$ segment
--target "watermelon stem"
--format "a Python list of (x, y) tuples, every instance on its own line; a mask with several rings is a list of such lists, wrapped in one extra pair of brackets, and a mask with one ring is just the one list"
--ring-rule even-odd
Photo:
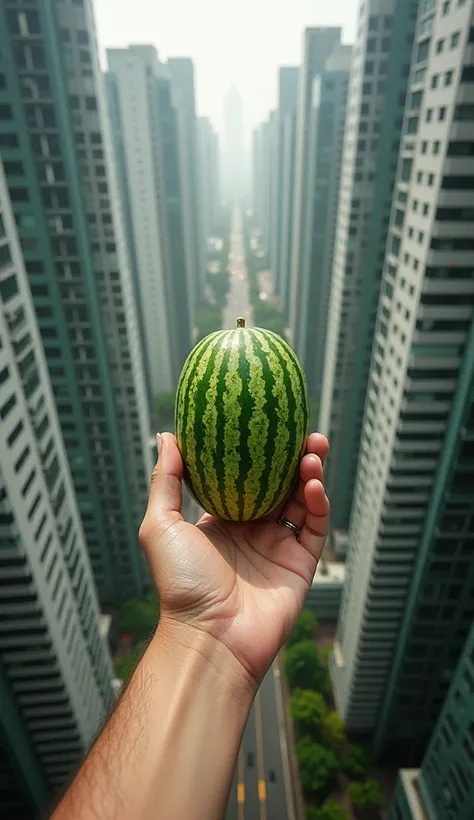
[(241, 317), (238, 317), (237, 320), (237, 328), (245, 328), (245, 318)]

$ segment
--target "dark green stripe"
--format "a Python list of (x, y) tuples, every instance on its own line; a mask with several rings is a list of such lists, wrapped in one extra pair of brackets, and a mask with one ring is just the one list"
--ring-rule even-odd
[(211, 498), (202, 463), (199, 457), (201, 451), (204, 443), (205, 431), (203, 416), (206, 403), (204, 398), (214, 367), (214, 363), (219, 350), (220, 345), (218, 343), (212, 352), (205, 372), (199, 383), (198, 390), (196, 397), (196, 411), (194, 421), (192, 428), (188, 430), (187, 435), (192, 435), (195, 441), (196, 461), (196, 467), (201, 480), (203, 490), (205, 494), (202, 500), (204, 506), (208, 507), (214, 514), (217, 514), (213, 502), (209, 503)]
[(249, 423), (251, 419), (253, 411), (249, 389), (250, 369), (250, 363), (246, 357), (245, 342), (245, 334), (241, 333), (239, 340), (239, 367), (242, 380), (242, 392), (240, 398), (241, 413), (240, 418), (240, 435), (239, 452), (241, 459), (241, 468), (239, 474), (236, 478), (236, 482), (238, 491), (238, 499), (239, 519), (242, 520), (244, 509), (244, 483), (251, 467), (251, 457), (248, 445), (249, 431)]
[[(267, 418), (269, 423), (267, 440), (264, 451), (264, 457), (267, 467), (266, 476), (268, 477), (273, 456), (275, 449), (275, 445), (278, 429), (278, 418), (275, 410), (277, 401), (272, 391), (276, 381), (276, 375), (271, 368), (268, 361), (267, 356), (261, 345), (260, 336), (261, 331), (251, 331), (253, 342), (262, 364), (263, 372), (263, 376), (265, 383), (265, 391), (267, 414)], [(256, 500), (252, 513), (252, 518), (258, 517), (261, 506), (269, 488), (267, 483), (262, 483), (260, 492)], [(283, 376), (285, 377), (285, 369), (282, 365)], [(289, 404), (289, 410), (291, 413), (291, 404)], [(269, 411), (271, 407), (273, 412)]]
[[(297, 430), (296, 423), (287, 425), (290, 435), (288, 443), (288, 455), (282, 473), (281, 480), (269, 505), (267, 510), (259, 510), (259, 516), (264, 515), (275, 506), (282, 488), (283, 480), (287, 478), (288, 473), (297, 443)], [(265, 338), (269, 346), (278, 358), (283, 371), (289, 410), (289, 421), (292, 417), (292, 409), (295, 405), (295, 398), (292, 390), (290, 376), (287, 370), (285, 362), (280, 352), (279, 345), (275, 344), (274, 335), (267, 331), (264, 331)]]
[(216, 477), (217, 487), (221, 503), (227, 517), (231, 518), (226, 502), (225, 491), (225, 466), (224, 462), (225, 448), (225, 422), (226, 420), (224, 411), (223, 396), (226, 389), (225, 377), (228, 367), (229, 358), (233, 348), (230, 346), (225, 351), (220, 369), (218, 374), (217, 383), (216, 408), (217, 412), (216, 431), (216, 450), (214, 462)]
[[(296, 354), (292, 348), (274, 333), (273, 338), (276, 343), (286, 350), (287, 354), (291, 357), (294, 365), (300, 388), (303, 404), (304, 421), (303, 422), (303, 431), (306, 439), (308, 433), (309, 415), (309, 407), (307, 387), (306, 378), (302, 367)], [(267, 336), (271, 331), (266, 331)]]
[(214, 340), (207, 337), (202, 340), (198, 344), (191, 352), (181, 374), (180, 380), (178, 385), (177, 400), (178, 401), (185, 375), (189, 368), (193, 368), (188, 383), (188, 389), (184, 398), (183, 412), (181, 417), (176, 419), (176, 432), (181, 440), (182, 455), (184, 460), (186, 460), (187, 454), (187, 434), (186, 429), (189, 410), (190, 391), (189, 388), (192, 384), (199, 364), (199, 357), (205, 347)]

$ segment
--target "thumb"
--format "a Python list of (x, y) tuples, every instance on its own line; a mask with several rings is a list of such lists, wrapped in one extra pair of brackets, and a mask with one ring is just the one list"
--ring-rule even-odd
[(183, 462), (177, 444), (175, 436), (171, 433), (157, 434), (158, 460), (152, 473), (150, 494), (148, 502), (147, 513), (162, 519), (172, 512), (181, 514), (182, 494)]

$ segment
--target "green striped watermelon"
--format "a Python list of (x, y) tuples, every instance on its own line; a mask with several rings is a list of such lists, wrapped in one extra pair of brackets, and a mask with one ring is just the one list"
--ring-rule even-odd
[(189, 355), (183, 367), (177, 389), (175, 412), (177, 442), (185, 464), (185, 482), (196, 499), (207, 512), (227, 520), (246, 521), (263, 517), (284, 500), (294, 482), (305, 444), (309, 414), (306, 381), (300, 363), (290, 346), (273, 332), (259, 328), (246, 328), (244, 320), (238, 319), (236, 330), (215, 332), (200, 341)]

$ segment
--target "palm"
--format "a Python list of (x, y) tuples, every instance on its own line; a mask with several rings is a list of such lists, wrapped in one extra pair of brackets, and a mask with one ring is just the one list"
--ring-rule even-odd
[(302, 479), (295, 497), (288, 507), (288, 518), (293, 521), (300, 516), (297, 526), (306, 522), (299, 542), (290, 530), (277, 524), (280, 511), (275, 514), (275, 519), (243, 523), (227, 522), (205, 514), (195, 526), (184, 521), (178, 509), (168, 510), (157, 529), (158, 538), (143, 537), (152, 569), (158, 585), (162, 615), (184, 622), (212, 634), (224, 643), (255, 678), (260, 679), (289, 633), (300, 611), (315, 570), (317, 559), (324, 543), (324, 533), (306, 532), (309, 517), (318, 531), (325, 528), (313, 523), (327, 518), (326, 500), (320, 482), (311, 480), (321, 473), (321, 459), (310, 454), (303, 459), (300, 472)]
[[(260, 521), (241, 524), (226, 522), (204, 515), (196, 527), (181, 521), (176, 522), (171, 544), (162, 566), (163, 582), (159, 579), (161, 604), (163, 612), (212, 632), (219, 637), (256, 677), (260, 677), (288, 634), (300, 610), (315, 569), (316, 561), (288, 530), (271, 521)], [(168, 581), (179, 578), (179, 582), (170, 586)]]

